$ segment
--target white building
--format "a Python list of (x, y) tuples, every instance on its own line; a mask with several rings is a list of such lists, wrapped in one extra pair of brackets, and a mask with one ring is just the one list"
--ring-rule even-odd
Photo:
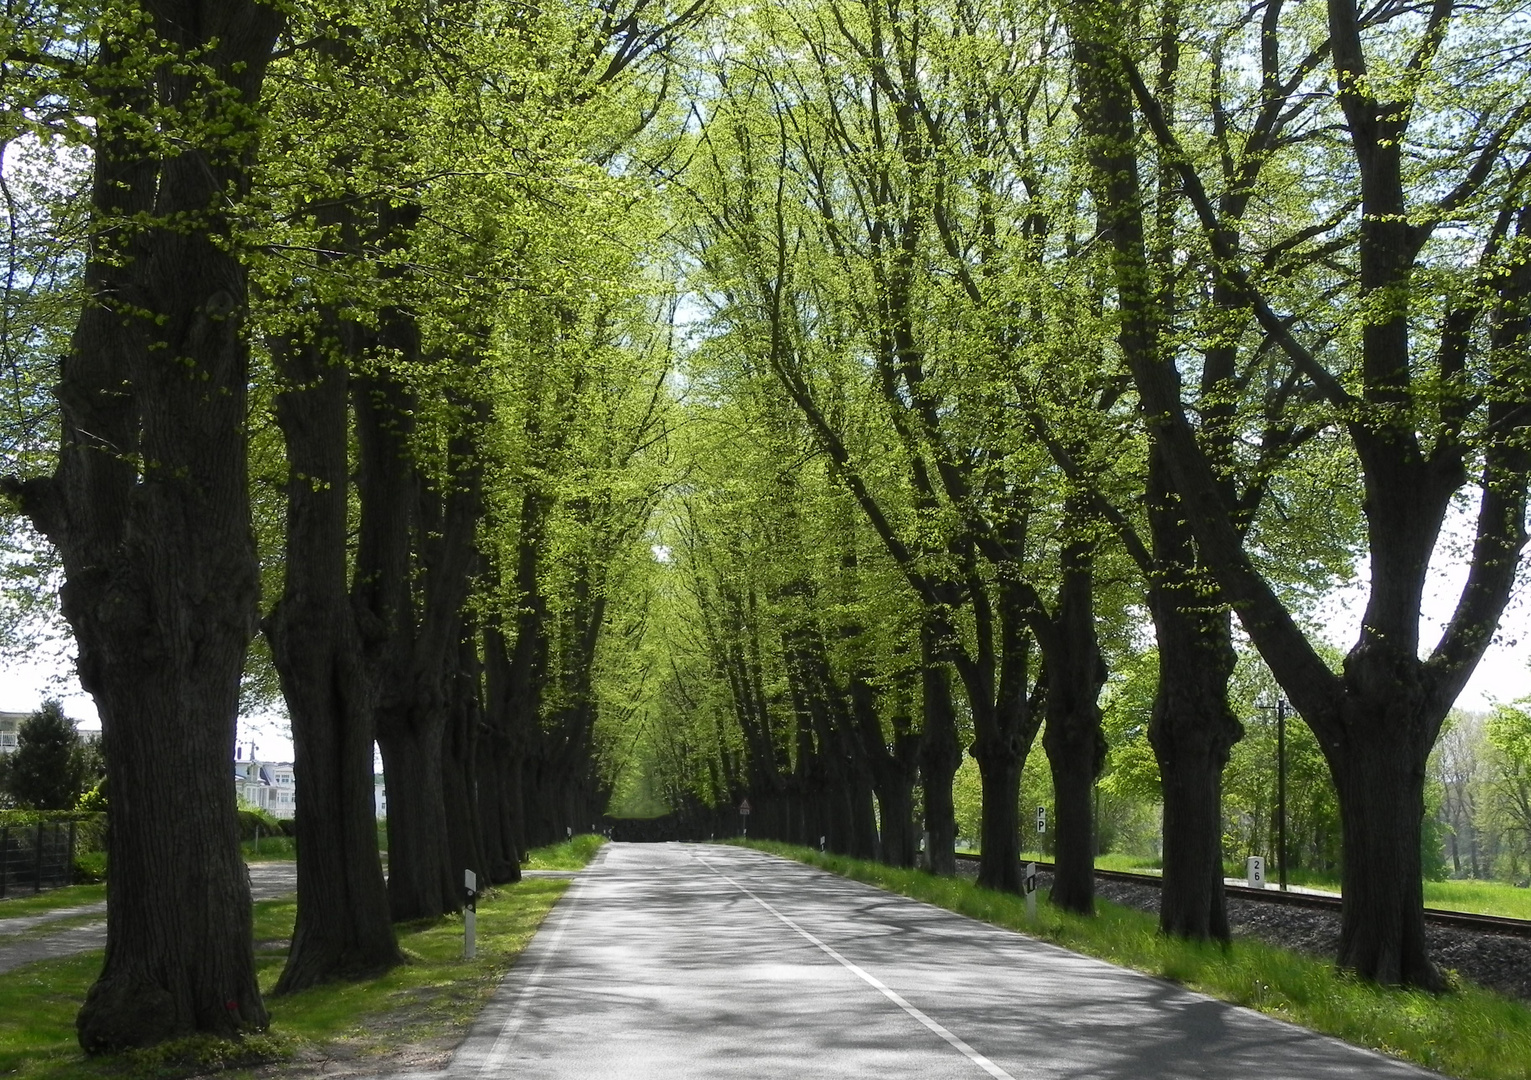
[(29, 713), (0, 712), (0, 754), (9, 754), (17, 748), (18, 742), (18, 732), (20, 724), (28, 718)]
[(296, 808), (296, 788), (293, 764), (289, 762), (265, 762), (255, 759), (252, 746), (251, 758), (243, 758), (243, 747), (237, 747), (234, 765), (234, 778), (236, 793), (241, 804), (264, 811), (279, 819), (294, 818)]

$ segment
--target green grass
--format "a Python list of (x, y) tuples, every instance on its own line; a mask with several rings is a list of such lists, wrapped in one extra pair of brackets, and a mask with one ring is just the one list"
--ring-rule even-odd
[(39, 893), (10, 897), (0, 901), (0, 920), (25, 915), (33, 915), (60, 908), (96, 903), (105, 900), (105, 884), (92, 884), (64, 887)]
[(962, 878), (939, 878), (920, 871), (898, 869), (780, 844), (751, 841), (749, 845), (1000, 926), (1024, 932), (1058, 945), (1182, 984), (1192, 989), (1468, 1080), (1531, 1080), (1531, 1006), (1469, 985), (1440, 996), (1378, 987), (1338, 971), (1331, 963), (1251, 941), (1237, 941), (1230, 947), (1189, 943), (1159, 935), (1155, 916), (1098, 900), (1095, 918), (1068, 915), (1039, 902), (1036, 924), (1027, 923), (1023, 898), (982, 889)]
[(1449, 880), (1438, 882), (1428, 881), (1424, 883), (1425, 902), (1428, 907), (1531, 920), (1531, 889), (1518, 888), (1505, 883), (1475, 880)]
[(283, 835), (262, 836), (259, 840), (246, 840), (241, 843), (244, 858), (247, 862), (264, 861), (288, 861), (295, 860), (297, 856), (297, 845), (295, 837)]
[[(443, 1055), (459, 1041), (568, 883), (540, 878), (489, 890), (478, 902), (476, 960), (464, 960), (461, 916), (398, 926), (400, 944), (409, 962), (370, 982), (334, 983), (278, 998), (268, 996), (284, 965), (297, 905), (292, 897), (254, 904), (254, 935), (258, 976), (272, 1020), (269, 1030), (238, 1043), (207, 1038), (187, 1039), (153, 1049), (94, 1059), (85, 1058), (75, 1040), (74, 1017), (102, 962), (100, 951), (28, 965), (0, 975), (0, 1076), (8, 1080), (166, 1080), (220, 1070), (282, 1061), (281, 1075), (318, 1075), (326, 1063), (347, 1059), (361, 1062), (365, 1072), (379, 1071), (405, 1047), (426, 1055)], [(551, 861), (571, 870), (584, 865), (600, 846), (598, 838), (584, 838), (532, 853), (535, 862)]]
[(562, 843), (532, 850), (525, 868), (536, 870), (577, 870), (587, 865), (604, 842), (604, 838), (591, 834), (582, 834)]

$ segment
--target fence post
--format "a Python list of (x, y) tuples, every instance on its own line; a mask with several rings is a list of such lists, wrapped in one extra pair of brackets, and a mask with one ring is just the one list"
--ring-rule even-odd
[(34, 893), (42, 892), (43, 848), (43, 832), (44, 826), (42, 822), (38, 822), (36, 829), (34, 855)]
[(73, 885), (73, 869), (77, 840), (77, 821), (71, 820), (69, 824), (69, 833), (68, 848), (66, 854), (66, 866), (64, 874), (64, 885)]
[(8, 874), (9, 834), (9, 827), (0, 827), (0, 898), (4, 898), (7, 894)]

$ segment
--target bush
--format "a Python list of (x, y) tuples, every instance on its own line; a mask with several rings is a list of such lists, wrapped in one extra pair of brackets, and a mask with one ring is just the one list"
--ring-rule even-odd
[(260, 836), (284, 835), (283, 823), (264, 810), (243, 807), (238, 810), (240, 837), (242, 841), (255, 840), (258, 828)]
[(77, 852), (73, 864), (73, 884), (95, 884), (105, 881), (107, 876), (107, 854), (103, 851)]

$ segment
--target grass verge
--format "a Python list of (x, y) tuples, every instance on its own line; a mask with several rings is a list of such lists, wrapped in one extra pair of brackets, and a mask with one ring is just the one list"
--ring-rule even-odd
[(1027, 923), (1023, 898), (983, 889), (964, 879), (939, 878), (917, 870), (898, 869), (772, 842), (750, 841), (748, 846), (816, 867), (1180, 984), (1188, 988), (1467, 1080), (1531, 1080), (1531, 1006), (1469, 985), (1440, 996), (1381, 988), (1340, 972), (1331, 963), (1252, 941), (1239, 940), (1229, 947), (1185, 942), (1158, 934), (1155, 916), (1099, 900), (1094, 919), (1066, 914), (1039, 902), (1036, 924)]
[[(487, 891), (478, 901), (476, 960), (462, 958), (463, 928), (460, 916), (398, 926), (399, 942), (409, 962), (371, 981), (333, 983), (279, 998), (267, 997), (271, 1028), (239, 1042), (194, 1037), (148, 1050), (86, 1059), (75, 1040), (74, 1017), (101, 965), (100, 951), (31, 964), (0, 975), (0, 1076), (8, 1080), (165, 1080), (234, 1069), (233, 1076), (373, 1076), (386, 1067), (439, 1067), (463, 1036), (569, 882), (560, 880), (532, 879)], [(294, 898), (256, 902), (254, 933), (258, 974), (262, 990), (269, 995), (285, 962), (296, 911)], [(598, 851), (600, 839), (579, 837), (572, 842), (533, 853), (533, 861), (554, 861), (563, 869), (579, 869)]]
[(532, 850), (525, 868), (536, 870), (577, 870), (588, 864), (605, 841), (602, 837), (590, 834), (582, 834), (562, 843)]
[(105, 901), (105, 884), (93, 884), (63, 887), (32, 895), (18, 896), (0, 900), (0, 923), (9, 918), (43, 913), (59, 908), (90, 904)]

